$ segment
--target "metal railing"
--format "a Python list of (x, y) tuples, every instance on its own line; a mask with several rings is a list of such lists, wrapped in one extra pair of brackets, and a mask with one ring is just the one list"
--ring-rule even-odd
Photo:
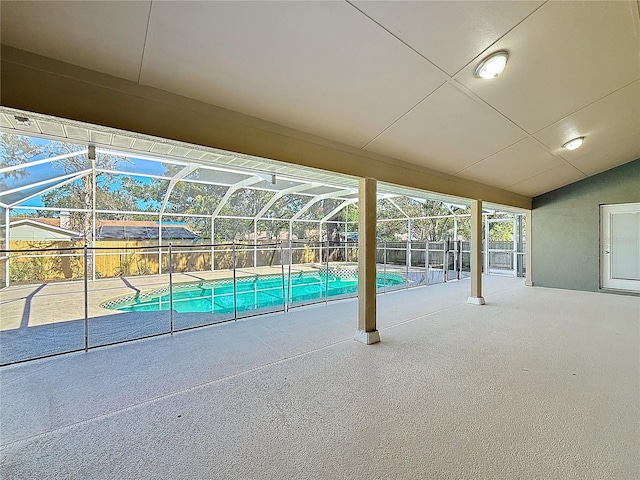
[[(268, 243), (237, 242), (210, 244), (178, 244), (120, 247), (79, 245), (40, 249), (0, 250), (7, 259), (6, 269), (21, 275), (21, 281), (0, 291), (2, 318), (0, 322), (0, 365), (7, 364), (155, 336), (266, 313), (286, 312), (295, 307), (357, 296), (358, 260), (358, 242), (287, 241)], [(379, 242), (377, 249), (378, 293), (444, 282), (450, 279), (448, 257), (450, 251), (446, 242)]]

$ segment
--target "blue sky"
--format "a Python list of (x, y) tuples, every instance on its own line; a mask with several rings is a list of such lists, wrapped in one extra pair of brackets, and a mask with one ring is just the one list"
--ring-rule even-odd
[[(136, 172), (157, 175), (165, 174), (166, 166), (162, 163), (128, 157), (125, 161), (118, 162), (118, 168), (132, 173), (113, 176), (110, 180), (109, 189), (114, 192), (121, 188), (123, 177), (133, 178), (143, 184), (149, 184), (152, 179), (132, 175)], [(47, 163), (24, 168), (27, 176), (15, 178), (8, 174), (0, 174), (0, 178), (9, 189), (15, 188), (57, 177), (72, 172), (65, 172), (63, 165), (59, 163)], [(37, 196), (21, 204), (21, 206), (40, 207), (44, 206), (41, 196)], [(150, 206), (159, 208), (159, 203), (154, 201), (146, 201), (139, 200), (136, 205), (142, 210), (146, 209)], [(35, 137), (28, 137), (32, 143), (41, 146), (45, 146), (54, 141)], [(39, 155), (29, 160), (34, 161), (42, 159), (47, 155)], [(35, 192), (32, 191), (24, 191), (23, 197)], [(42, 185), (41, 189), (45, 189), (51, 185)], [(78, 145), (78, 150), (84, 147)]]

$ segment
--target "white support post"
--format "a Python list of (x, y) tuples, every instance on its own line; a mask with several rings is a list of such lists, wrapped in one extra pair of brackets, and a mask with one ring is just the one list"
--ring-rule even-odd
[(481, 263), (482, 247), (481, 243), (482, 235), (482, 200), (472, 200), (471, 205), (471, 295), (468, 299), (468, 303), (476, 305), (484, 305), (485, 301), (482, 295), (482, 274)]
[(359, 182), (359, 223), (358, 296), (358, 325), (355, 337), (357, 341), (367, 344), (372, 344), (380, 341), (380, 336), (376, 324), (376, 256), (377, 250), (376, 231), (377, 182), (374, 178), (362, 178)]

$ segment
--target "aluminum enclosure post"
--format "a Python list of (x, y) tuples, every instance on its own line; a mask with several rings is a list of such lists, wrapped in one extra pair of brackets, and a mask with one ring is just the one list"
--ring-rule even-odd
[(411, 245), (410, 241), (407, 241), (405, 255), (405, 272), (406, 278), (405, 285), (405, 289), (409, 289), (409, 285), (411, 254)]
[(383, 277), (384, 279), (383, 292), (386, 293), (387, 281), (387, 243), (385, 240), (383, 243)]
[(283, 310), (286, 314), (287, 310), (287, 296), (285, 280), (284, 261), (284, 254), (283, 243), (284, 242), (280, 241), (280, 249), (281, 257), (280, 257), (282, 281), (282, 292), (283, 306)]
[(173, 335), (173, 283), (172, 278), (173, 272), (172, 263), (172, 243), (169, 243), (169, 269), (168, 267), (169, 273), (169, 299), (170, 321), (170, 334)]
[[(6, 207), (5, 214), (5, 249), (10, 251), (10, 213), (11, 209)], [(10, 258), (11, 252), (7, 251), (6, 253), (5, 268), (5, 286), (8, 287), (10, 286)]]
[(162, 253), (162, 215), (159, 215), (158, 220), (158, 275), (162, 275), (162, 260), (163, 262)]
[(83, 277), (84, 283), (84, 347), (86, 353), (88, 350), (88, 246), (85, 241), (84, 248), (84, 273)]
[(233, 239), (232, 248), (232, 257), (233, 279), (233, 301), (234, 321), (237, 320), (237, 296), (236, 273), (236, 243)]
[(525, 286), (534, 286), (532, 274), (532, 214), (531, 210), (527, 210), (525, 218), (525, 240), (524, 244), (526, 272), (525, 270)]
[(325, 286), (325, 305), (328, 304), (329, 288), (329, 282), (330, 266), (329, 262), (330, 254), (330, 250), (329, 241), (327, 238), (326, 247), (326, 253), (327, 251), (326, 260), (326, 265)]
[(257, 235), (257, 221), (254, 217), (254, 238), (253, 267), (257, 269), (257, 260), (258, 256), (257, 251), (258, 244), (257, 243), (258, 240)]
[(427, 287), (430, 283), (430, 279), (429, 260), (429, 241), (428, 237), (425, 243), (425, 262), (426, 282)]
[(96, 153), (94, 145), (88, 145), (88, 157), (91, 162), (92, 168), (92, 207), (91, 213), (92, 213), (91, 227), (92, 231), (92, 251), (92, 280), (96, 281), (96, 252), (95, 248), (96, 244), (96, 177)]
[(292, 257), (293, 253), (292, 252), (293, 244), (291, 239), (289, 239), (288, 244), (288, 252), (289, 250), (288, 259), (288, 291), (287, 289), (288, 294), (287, 299), (288, 297), (288, 304), (290, 309), (292, 298)]

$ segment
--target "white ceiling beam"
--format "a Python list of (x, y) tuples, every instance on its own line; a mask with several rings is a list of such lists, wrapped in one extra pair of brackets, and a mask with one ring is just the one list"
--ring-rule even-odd
[(296, 220), (313, 205), (325, 199), (332, 198), (338, 198), (342, 195), (355, 193), (352, 188), (343, 190), (332, 192), (314, 197), (293, 216), (291, 217), (290, 221), (294, 221)]
[(390, 198), (387, 198), (387, 199), (397, 210), (407, 218), (409, 218), (409, 215), (401, 208)]
[(164, 213), (172, 191), (177, 183), (179, 181), (198, 169), (198, 166), (194, 164), (189, 164), (181, 170), (174, 175), (171, 179), (164, 197), (159, 214), (161, 217)]
[(87, 149), (69, 153), (53, 157), (51, 157), (31, 162), (27, 162), (17, 165), (10, 166), (0, 169), (0, 175), (8, 172), (17, 170), (28, 167), (40, 165), (74, 157), (88, 153)]
[(258, 213), (256, 214), (255, 219), (261, 219), (264, 214), (270, 209), (277, 200), (288, 194), (301, 192), (308, 189), (315, 188), (321, 185), (316, 183), (311, 183), (309, 184), (302, 184), (287, 188), (276, 193)]
[(238, 190), (260, 182), (264, 181), (264, 179), (258, 176), (253, 176), (251, 177), (231, 185), (210, 217), (213, 219), (218, 215), (233, 193), (234, 193)]
[[(91, 209), (76, 208), (56, 207), (44, 207), (23, 206), (17, 205), (11, 208), (15, 210), (37, 210), (59, 212), (59, 211), (80, 212), (91, 212)], [(133, 212), (138, 213), (144, 214), (146, 212)], [(127, 212), (122, 212), (118, 211), (118, 213), (125, 213)], [(97, 214), (100, 210), (96, 210)]]
[(350, 200), (346, 200), (320, 220), (320, 222), (324, 222), (323, 223), (327, 221), (336, 214), (350, 204), (354, 203), (358, 200), (356, 199), (348, 199)]
[(65, 180), (72, 177), (79, 176), (83, 176), (85, 173), (93, 171), (90, 169), (86, 170), (80, 171), (44, 180), (39, 182), (29, 184), (19, 187), (13, 189), (7, 190), (0, 192), (0, 196), (4, 196), (9, 194), (18, 192), (23, 190), (32, 188), (44, 185), (60, 180)]
[(441, 203), (455, 216), (456, 216), (456, 214), (453, 209), (452, 205), (444, 202)]
[(125, 172), (120, 170), (116, 170), (100, 168), (96, 168), (96, 173), (103, 173), (119, 175), (129, 175), (137, 177), (147, 178), (151, 178), (163, 180), (171, 180), (172, 177), (168, 176), (149, 174), (141, 172)]
[(37, 197), (46, 193), (50, 191), (61, 187), (65, 185), (73, 182), (88, 175), (93, 172), (90, 170), (84, 170), (82, 174), (72, 177), (60, 183), (58, 183), (38, 192), (21, 199), (8, 206), (12, 208), (16, 206), (33, 198)]

